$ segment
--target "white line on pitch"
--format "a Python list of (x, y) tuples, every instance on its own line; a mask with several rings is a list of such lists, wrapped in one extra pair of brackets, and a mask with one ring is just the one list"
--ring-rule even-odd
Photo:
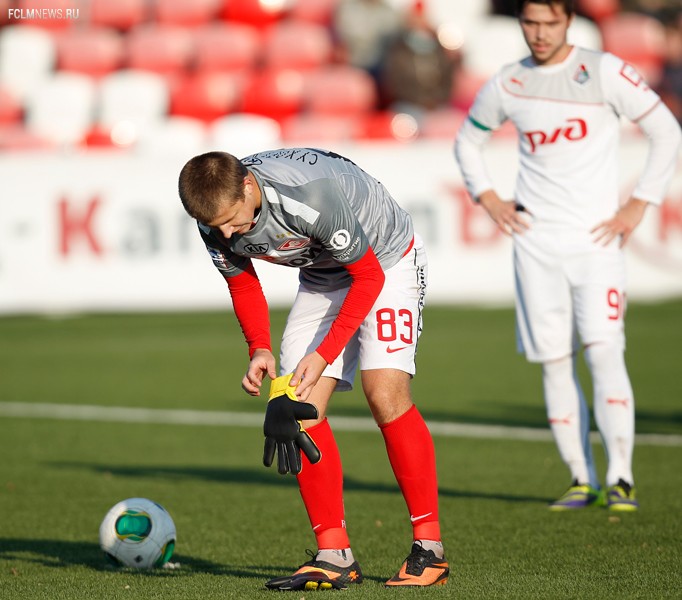
[[(0, 417), (9, 417), (93, 421), (148, 423), (187, 425), (248, 427), (263, 427), (263, 413), (252, 413), (174, 409), (159, 409), (42, 403), (0, 402)], [(534, 428), (427, 421), (428, 426), (434, 436), (533, 441), (552, 441), (550, 430)], [(376, 425), (371, 418), (331, 416), (329, 420), (336, 431), (376, 431)], [(657, 446), (682, 446), (682, 435), (670, 434), (638, 434), (636, 438), (637, 444)], [(598, 433), (592, 433), (593, 442), (599, 442)]]

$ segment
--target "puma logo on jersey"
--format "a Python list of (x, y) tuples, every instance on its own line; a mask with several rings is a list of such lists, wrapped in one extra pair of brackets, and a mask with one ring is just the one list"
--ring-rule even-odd
[(524, 132), (523, 135), (530, 144), (530, 152), (534, 153), (539, 146), (543, 145), (554, 144), (561, 140), (565, 140), (571, 142), (580, 140), (586, 137), (588, 132), (586, 122), (582, 119), (574, 118), (566, 120), (566, 124), (559, 127), (552, 131), (547, 132), (539, 130), (537, 131)]

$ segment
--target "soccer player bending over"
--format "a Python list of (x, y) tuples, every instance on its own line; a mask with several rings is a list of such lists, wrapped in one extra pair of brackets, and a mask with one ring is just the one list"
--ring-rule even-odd
[[(624, 359), (625, 269), (622, 248), (642, 218), (648, 204), (660, 205), (674, 171), (680, 143), (680, 128), (669, 110), (633, 67), (611, 54), (568, 45), (567, 32), (575, 13), (573, 0), (522, 0), (518, 2), (519, 22), (531, 56), (502, 68), (480, 91), (455, 142), (455, 153), (469, 193), (485, 209), (500, 229), (513, 237), (516, 290), (517, 344), (529, 361), (542, 363), (544, 395), (549, 422), (560, 454), (570, 471), (572, 482), (566, 493), (550, 505), (551, 510), (571, 510), (604, 503), (589, 444), (589, 412), (575, 371), (578, 335), (594, 384), (594, 415), (607, 452), (606, 503), (611, 510), (632, 511), (638, 509), (631, 466), (634, 442), (634, 398)], [(518, 130), (520, 161), (514, 200), (502, 200), (494, 190), (481, 153), (492, 132), (509, 118)], [(638, 124), (650, 141), (645, 168), (630, 198), (619, 206), (617, 164), (620, 115)]]
[[(291, 148), (258, 153), (241, 160), (225, 152), (211, 152), (191, 158), (181, 171), (178, 190), (185, 209), (198, 223), (199, 231), (214, 263), (227, 282), (237, 317), (248, 344), (250, 361), (241, 385), (247, 393), (258, 397), (266, 374), (273, 380), (264, 424), (265, 440), (264, 463), (269, 466), (277, 452), (278, 471), (295, 473), (319, 551), (294, 573), (265, 583), (268, 588), (284, 590), (344, 588), (363, 579), (351, 549), (345, 523), (341, 458), (325, 412), (333, 392), (351, 389), (359, 361), (363, 390), (374, 418), (383, 435), (390, 463), (407, 505), (413, 531), (411, 553), (387, 586), (426, 586), (446, 583), (449, 571), (440, 536), (435, 453), (431, 435), (411, 398), (410, 381), (414, 374), (417, 343), (422, 327), (422, 312), (427, 280), (427, 261), (422, 241), (414, 231), (410, 216), (400, 208), (383, 186), (346, 157), (317, 149)], [(253, 264), (253, 258), (299, 269), (300, 285), (286, 324), (281, 345), (279, 379), (272, 350), (267, 303)]]

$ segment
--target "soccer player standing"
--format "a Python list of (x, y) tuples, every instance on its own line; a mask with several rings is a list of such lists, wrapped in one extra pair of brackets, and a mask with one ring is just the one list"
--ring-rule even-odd
[[(529, 361), (542, 363), (544, 396), (550, 425), (560, 454), (570, 471), (572, 482), (567, 492), (549, 506), (553, 510), (573, 510), (600, 503), (602, 497), (589, 445), (589, 411), (575, 372), (579, 338), (594, 385), (593, 412), (608, 455), (606, 503), (611, 510), (633, 511), (637, 509), (632, 468), (634, 440), (634, 398), (624, 359), (625, 268), (622, 248), (643, 217), (648, 204), (660, 205), (674, 172), (680, 143), (680, 128), (669, 110), (633, 67), (611, 54), (568, 45), (567, 32), (575, 13), (573, 0), (518, 0), (519, 23), (531, 56), (504, 67), (482, 87), (455, 141), (455, 153), (469, 193), (485, 209), (499, 228), (513, 238), (516, 291), (517, 345)], [(494, 130), (510, 119), (519, 135), (520, 162), (514, 200), (502, 200), (493, 188), (481, 151)], [(620, 115), (637, 124), (649, 139), (649, 151), (644, 170), (630, 198), (619, 206), (617, 164)]]
[[(415, 372), (415, 357), (427, 280), (427, 258), (408, 214), (402, 210), (382, 185), (346, 157), (319, 149), (289, 148), (258, 153), (241, 160), (225, 152), (212, 152), (193, 157), (181, 170), (178, 193), (188, 214), (197, 220), (201, 236), (214, 263), (227, 282), (235, 311), (249, 347), (250, 362), (241, 386), (250, 394), (258, 397), (265, 375), (274, 380), (264, 426), (266, 437), (264, 464), (269, 465), (277, 448), (279, 473), (295, 473), (319, 550), (293, 574), (267, 581), (268, 588), (282, 590), (340, 588), (362, 581), (362, 574), (351, 550), (344, 516), (342, 463), (333, 434), (325, 415), (333, 392), (351, 389), (359, 361), (363, 390), (373, 416), (383, 434), (388, 456), (409, 511), (414, 540), (410, 554), (397, 574), (386, 582), (386, 586), (426, 586), (446, 583), (449, 571), (440, 536), (435, 452), (431, 435), (411, 398), (410, 381)], [(253, 264), (253, 258), (299, 269), (299, 289), (287, 320), (280, 351), (280, 377), (276, 378), (276, 363), (272, 351), (267, 303)], [(289, 398), (273, 397), (273, 389), (288, 390)], [(319, 450), (303, 445), (308, 435)], [(299, 418), (306, 431), (300, 432)]]

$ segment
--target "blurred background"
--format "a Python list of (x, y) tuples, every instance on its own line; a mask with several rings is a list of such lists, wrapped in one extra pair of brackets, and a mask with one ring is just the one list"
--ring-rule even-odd
[[(527, 54), (511, 2), (475, 0), (0, 0), (0, 313), (54, 313), (107, 310), (215, 309), (230, 301), (176, 195), (177, 176), (186, 159), (205, 150), (220, 149), (241, 156), (269, 148), (301, 145), (326, 147), (348, 156), (385, 183), (401, 205), (411, 212), (430, 252), (432, 301), (439, 303), (506, 305), (513, 301), (510, 244), (468, 199), (452, 154), (453, 139), (480, 86), (500, 67)], [(682, 11), (678, 0), (578, 0), (578, 15), (570, 29), (570, 42), (613, 52), (636, 67), (682, 122)], [(649, 212), (628, 250), (631, 298), (647, 300), (682, 296), (682, 168), (678, 171), (663, 209)], [(488, 148), (488, 164), (501, 191), (510, 195), (516, 172), (516, 132), (504, 126)], [(628, 196), (646, 159), (646, 142), (634, 126), (623, 123), (621, 195)], [(276, 268), (263, 279), (271, 304), (287, 304), (296, 289), (296, 272)]]

